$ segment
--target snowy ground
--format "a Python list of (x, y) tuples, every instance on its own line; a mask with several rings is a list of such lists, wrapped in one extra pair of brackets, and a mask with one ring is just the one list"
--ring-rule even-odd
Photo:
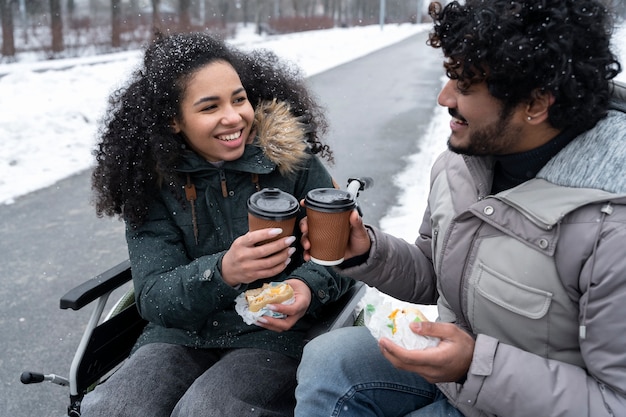
[[(108, 95), (123, 82), (139, 62), (142, 53), (135, 51), (107, 55), (51, 61), (20, 63), (0, 65), (0, 138), (0, 204), (11, 203), (17, 197), (47, 186), (91, 166), (93, 162), (91, 152), (95, 144), (96, 128), (106, 106)], [(263, 37), (252, 34), (252, 29), (240, 30), (238, 36), (230, 42), (244, 49), (262, 48), (269, 49), (300, 66), (306, 75), (313, 75), (404, 39), (420, 31), (427, 30), (428, 25), (401, 25), (373, 26), (303, 32), (279, 36)]]

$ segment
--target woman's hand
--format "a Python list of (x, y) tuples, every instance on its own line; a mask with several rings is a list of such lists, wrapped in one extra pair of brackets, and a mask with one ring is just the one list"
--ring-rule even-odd
[[(350, 225), (350, 233), (348, 242), (344, 256), (346, 260), (356, 256), (362, 255), (370, 251), (371, 244), (370, 237), (357, 210), (354, 210), (351, 214), (349, 219)], [(302, 233), (301, 241), (304, 251), (304, 257), (305, 261), (309, 261), (311, 259), (310, 254), (311, 243), (308, 237), (308, 223), (307, 216), (300, 221), (299, 226)], [(300, 205), (304, 205), (302, 201)]]
[(289, 330), (301, 318), (305, 315), (311, 302), (312, 296), (311, 291), (306, 283), (298, 279), (289, 279), (285, 281), (291, 286), (294, 292), (295, 301), (291, 304), (272, 304), (267, 306), (273, 311), (286, 315), (286, 318), (273, 318), (265, 316), (261, 317), (257, 320), (256, 324), (261, 327), (278, 332)]
[(257, 280), (272, 277), (282, 272), (291, 260), (291, 255), (295, 252), (295, 248), (291, 247), (295, 240), (294, 236), (284, 238), (257, 246), (261, 242), (272, 238), (281, 233), (283, 229), (275, 229), (269, 228), (246, 233), (235, 240), (222, 259), (221, 271), (224, 282), (234, 287), (240, 284), (248, 284)]

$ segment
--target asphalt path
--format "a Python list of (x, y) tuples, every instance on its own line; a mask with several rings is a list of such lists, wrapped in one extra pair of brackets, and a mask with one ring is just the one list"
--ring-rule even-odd
[[(88, 171), (63, 180), (52, 186), (17, 199), (13, 204), (0, 206), (0, 417), (62, 417), (68, 403), (69, 389), (48, 383), (23, 386), (18, 379), (22, 371), (28, 370), (67, 376), (70, 364), (90, 312), (89, 307), (77, 312), (59, 309), (59, 298), (71, 288), (125, 259), (127, 255), (122, 223), (115, 219), (97, 218), (93, 212)], [(405, 168), (405, 156), (419, 152), (419, 138), (428, 125), (435, 103), (442, 73), (439, 53), (426, 46), (426, 34), (422, 33), (369, 55), (310, 78), (310, 83), (329, 115), (330, 129), (328, 142), (334, 152), (335, 163), (328, 168), (344, 189), (348, 177), (367, 176), (374, 178), (374, 187), (361, 193), (359, 200), (367, 222), (375, 225), (396, 202), (399, 191), (393, 184), (393, 176)]]
[(400, 190), (394, 183), (393, 176), (406, 168), (406, 157), (420, 152), (419, 139), (430, 123), (443, 75), (443, 61), (439, 51), (426, 45), (427, 33), (422, 33), (394, 45), (311, 78), (311, 82), (320, 100), (327, 110), (331, 128), (327, 140), (334, 153), (335, 164), (328, 167), (340, 186), (345, 189), (348, 178), (366, 176), (374, 179), (374, 187), (360, 193), (359, 202), (366, 222), (378, 226), (380, 220), (397, 201)]

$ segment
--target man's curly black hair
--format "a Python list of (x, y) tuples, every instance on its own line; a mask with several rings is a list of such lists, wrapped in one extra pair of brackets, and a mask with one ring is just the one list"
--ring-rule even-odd
[(173, 193), (182, 193), (179, 189), (180, 180), (175, 168), (183, 153), (184, 141), (180, 135), (173, 134), (171, 123), (182, 115), (180, 107), (188, 80), (201, 68), (216, 61), (228, 62), (235, 68), (247, 93), (249, 101), (255, 109), (259, 101), (275, 99), (289, 103), (292, 113), (307, 124), (307, 144), (312, 152), (332, 161), (332, 152), (319, 138), (327, 131), (327, 122), (322, 110), (308, 90), (299, 69), (291, 66), (269, 51), (257, 51), (246, 53), (227, 46), (223, 40), (206, 33), (167, 34), (157, 33), (145, 51), (143, 63), (132, 75), (128, 83), (110, 96), (108, 109), (100, 130), (100, 139), (95, 152), (96, 166), (91, 177), (97, 215), (118, 216), (133, 225), (140, 225), (147, 214), (151, 194), (160, 186), (170, 186)]
[(467, 0), (464, 6), (455, 0), (443, 8), (439, 2), (430, 3), (429, 12), (435, 23), (428, 42), (432, 47), (441, 48), (446, 59), (444, 64), (448, 78), (458, 81), (460, 90), (468, 88), (471, 84), (485, 81), (491, 94), (503, 102), (504, 109), (511, 109), (518, 104), (532, 100), (533, 94), (549, 92), (556, 100), (549, 110), (549, 123), (558, 130), (570, 125), (588, 130), (606, 115), (611, 91), (611, 81), (622, 69), (609, 47), (613, 28), (612, 16), (605, 6), (594, 0)]

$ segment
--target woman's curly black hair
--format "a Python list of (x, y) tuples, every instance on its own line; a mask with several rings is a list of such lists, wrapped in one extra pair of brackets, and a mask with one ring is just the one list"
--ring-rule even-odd
[(158, 32), (146, 49), (142, 65), (133, 73), (125, 87), (114, 92), (109, 99), (109, 107), (100, 127), (100, 139), (95, 151), (96, 165), (92, 175), (92, 187), (95, 193), (94, 201), (98, 216), (119, 216), (133, 225), (140, 225), (147, 214), (151, 194), (161, 185), (170, 186), (175, 193), (181, 193), (175, 186), (180, 180), (175, 168), (183, 153), (185, 140), (173, 133), (171, 123), (182, 115), (180, 107), (188, 80), (205, 65), (218, 61), (230, 63), (238, 73), (253, 108), (262, 100), (275, 99), (289, 103), (292, 113), (307, 124), (307, 144), (312, 152), (332, 161), (332, 152), (319, 138), (327, 131), (327, 122), (323, 112), (307, 88), (300, 70), (279, 59), (276, 55), (268, 51), (243, 52), (228, 46), (222, 40), (207, 33), (186, 33), (167, 35)]
[(553, 127), (560, 129), (570, 125), (589, 129), (606, 115), (611, 91), (610, 82), (622, 69), (609, 47), (613, 28), (611, 15), (605, 6), (593, 0), (467, 0), (464, 6), (456, 0), (444, 7), (438, 2), (430, 3), (429, 12), (434, 21), (434, 28), (429, 37), (429, 46), (441, 48), (446, 58), (444, 65), (449, 78), (457, 81), (461, 91), (474, 83), (485, 81), (491, 94), (502, 101), (505, 109), (511, 109), (518, 104), (532, 100), (533, 94), (550, 92), (556, 100), (549, 110), (549, 121)]

